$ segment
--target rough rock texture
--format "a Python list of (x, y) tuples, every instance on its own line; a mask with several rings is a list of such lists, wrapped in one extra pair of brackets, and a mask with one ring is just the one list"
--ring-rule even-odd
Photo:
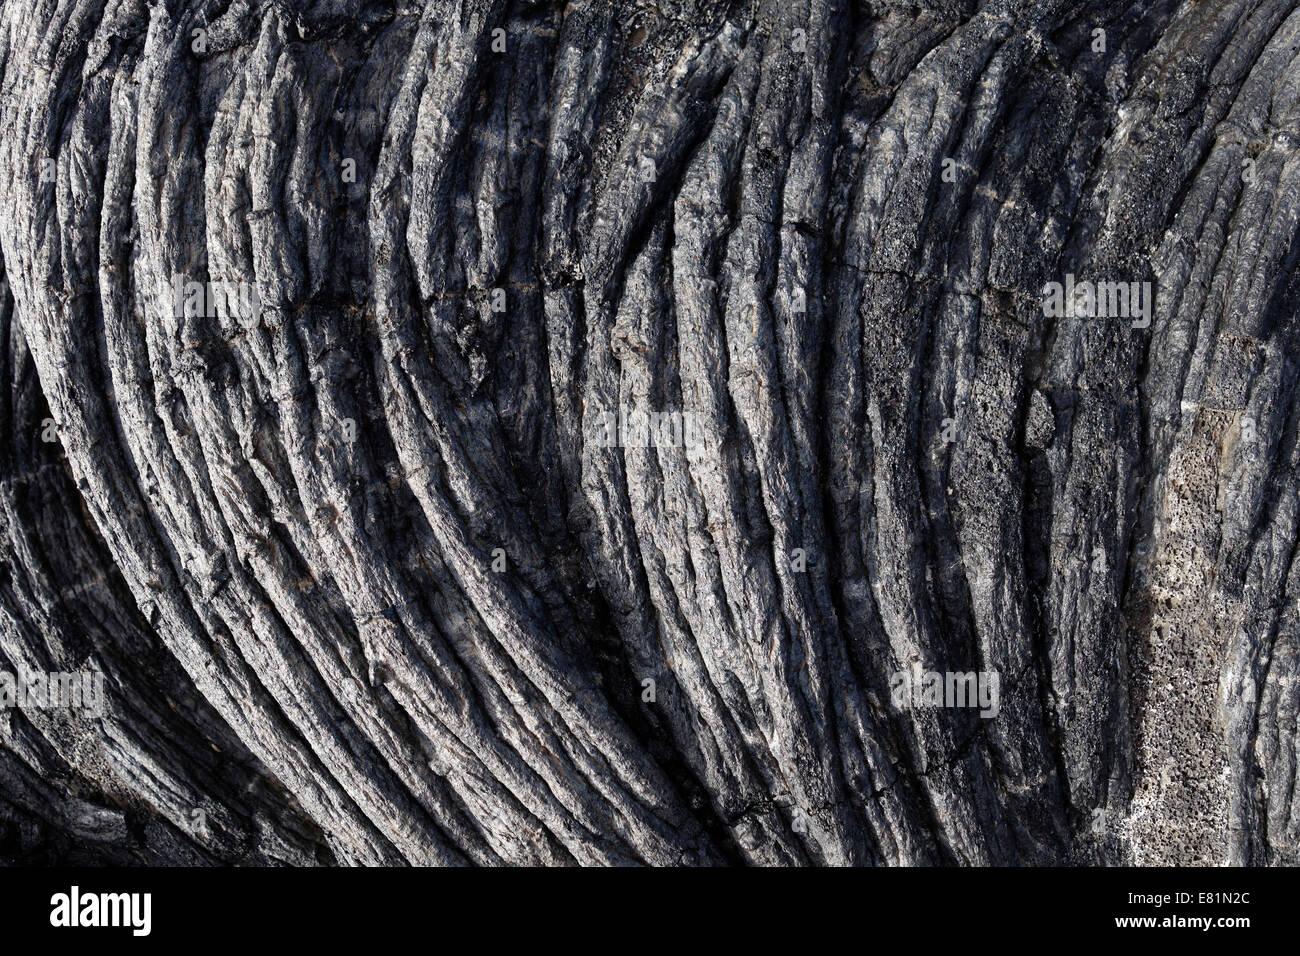
[[(106, 681), (105, 711), (0, 709), (0, 858), (12, 862), (383, 864), (1300, 863), (1296, 801), (1300, 631), (1297, 255), (1300, 250), (1300, 5), (1291, 0), (671, 0), (390, 4), (355, 0), (2, 0), (0, 122), (0, 672), (96, 670)], [(1001, 712), (893, 706), (890, 676), (916, 662), (931, 670), (1000, 673)], [(1045, 315), (1043, 287), (1066, 276), (1153, 284), (1152, 319)], [(599, 424), (618, 409), (683, 412), (699, 424), (695, 443), (607, 446)], [(173, 277), (256, 288), (262, 310), (253, 322), (174, 309)]]

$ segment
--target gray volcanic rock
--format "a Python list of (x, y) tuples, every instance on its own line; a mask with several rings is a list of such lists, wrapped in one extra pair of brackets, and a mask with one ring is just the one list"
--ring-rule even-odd
[[(1300, 702), (1300, 428), (1294, 415), (1300, 347), (1300, 5), (1292, 0), (782, 0), (302, 2), (295, 0), (4, 0), (0, 40), (0, 256), (0, 674), (79, 674), (104, 688), (98, 706), (0, 702), (0, 861), (19, 862), (381, 864), (1300, 864), (1296, 734)], [(929, 676), (969, 675), (986, 697), (931, 706)]]

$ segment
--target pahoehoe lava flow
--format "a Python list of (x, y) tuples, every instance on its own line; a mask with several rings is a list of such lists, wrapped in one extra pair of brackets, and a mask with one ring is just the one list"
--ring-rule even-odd
[(1295, 0), (442, 0), (1, 0), (0, 27), (0, 862), (18, 863), (381, 865), (1083, 865), (1300, 863), (1296, 760), (1300, 706), (1300, 424), (1295, 415), (1300, 354), (1300, 3)]

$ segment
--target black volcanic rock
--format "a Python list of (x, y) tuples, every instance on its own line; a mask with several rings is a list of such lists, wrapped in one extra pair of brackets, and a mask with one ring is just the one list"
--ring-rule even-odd
[[(0, 45), (0, 257), (0, 672), (103, 675), (103, 707), (0, 707), (0, 861), (16, 862), (384, 864), (1296, 864), (1300, 628), (1297, 254), (1300, 250), (1300, 10), (1292, 0), (934, 0), (361, 3), (4, 0)], [(994, 713), (898, 698), (898, 679), (926, 672), (993, 676)], [(1048, 283), (1101, 293), (1060, 313), (1044, 305)]]

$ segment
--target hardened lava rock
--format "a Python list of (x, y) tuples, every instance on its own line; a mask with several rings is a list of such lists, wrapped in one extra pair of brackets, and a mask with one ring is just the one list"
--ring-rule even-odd
[[(102, 675), (103, 706), (0, 706), (0, 859), (6, 862), (384, 864), (1297, 864), (1298, 620), (1297, 256), (1300, 220), (1300, 6), (1293, 0), (647, 0), (355, 2), (351, 0), (2, 0), (0, 31), (0, 672)], [(909, 683), (917, 673), (995, 675), (993, 707), (945, 706)], [(1052, 282), (1084, 296), (1044, 304)]]

